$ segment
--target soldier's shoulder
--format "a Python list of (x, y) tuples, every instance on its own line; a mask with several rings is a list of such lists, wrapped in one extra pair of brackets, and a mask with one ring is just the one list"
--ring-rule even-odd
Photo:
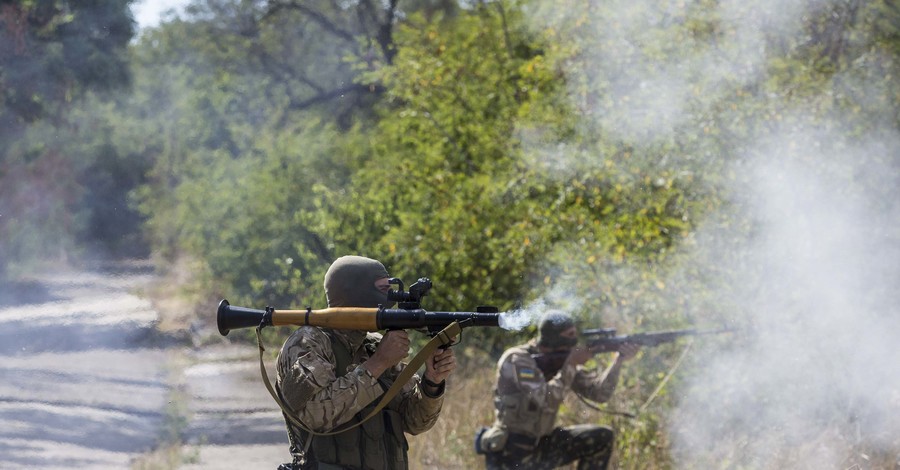
[(530, 350), (527, 343), (526, 344), (518, 345), (507, 349), (503, 353), (499, 361), (500, 363), (514, 361), (526, 357), (530, 359), (531, 355)]
[(287, 339), (282, 347), (282, 350), (297, 348), (306, 349), (331, 349), (331, 340), (321, 328), (310, 326), (303, 326), (296, 329)]

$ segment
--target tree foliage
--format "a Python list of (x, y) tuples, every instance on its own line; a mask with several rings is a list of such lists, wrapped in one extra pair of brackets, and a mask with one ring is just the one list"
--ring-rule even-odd
[[(91, 150), (68, 143), (79, 138), (79, 125), (91, 128), (85, 122), (69, 120), (73, 106), (91, 93), (123, 89), (130, 84), (130, 71), (126, 47), (134, 32), (134, 23), (129, 10), (129, 1), (120, 0), (77, 2), (53, 0), (0, 1), (0, 203), (0, 277), (4, 276), (9, 266), (17, 267), (39, 258), (64, 259), (74, 250), (74, 240), (91, 236), (91, 227), (100, 220), (115, 220), (108, 208), (95, 210), (91, 201), (110, 188), (118, 194), (105, 194), (106, 201), (118, 200), (122, 211), (128, 213), (122, 190), (111, 188), (108, 180), (101, 181), (104, 172), (122, 173), (131, 170), (115, 167), (121, 163), (112, 147)], [(138, 175), (125, 182), (130, 188), (143, 181)], [(136, 230), (134, 217), (128, 220)]]
[[(730, 281), (729, 265), (753, 271), (740, 252), (723, 250), (722, 258), (698, 265), (690, 260), (710, 226), (734, 237), (723, 242), (737, 247), (757, 229), (732, 191), (749, 181), (744, 172), (765, 148), (759, 141), (782, 132), (811, 127), (823, 139), (785, 141), (798, 150), (786, 158), (814, 161), (824, 144), (850, 148), (877, 134), (897, 131), (899, 10), (892, 2), (848, 0), (742, 4), (715, 0), (614, 2), (510, 0), (472, 2), (275, 0), (267, 1), (206, 0), (192, 3), (186, 13), (143, 33), (129, 49), (134, 88), (111, 103), (93, 99), (77, 106), (83, 132), (66, 133), (74, 143), (46, 145), (53, 128), (37, 124), (94, 85), (114, 87), (128, 82), (119, 50), (125, 30), (95, 18), (77, 27), (82, 10), (121, 7), (124, 3), (0, 2), (9, 48), (0, 50), (0, 120), (29, 128), (29, 138), (5, 146), (4, 162), (16, 157), (27, 163), (4, 167), (2, 175), (27, 181), (30, 173), (54, 176), (59, 199), (76, 201), (39, 210), (95, 236), (132, 239), (105, 224), (121, 204), (88, 206), (87, 202), (131, 201), (128, 223), (140, 223), (161, 267), (188, 257), (202, 266), (205, 293), (247, 305), (323, 306), (322, 275), (332, 259), (346, 253), (382, 259), (392, 274), (409, 282), (426, 275), (435, 282), (427, 308), (468, 310), (483, 303), (527, 311), (532, 305), (568, 307), (586, 324), (630, 330), (732, 322), (742, 307), (712, 295), (713, 287)], [(621, 458), (635, 469), (672, 465), (665, 418), (647, 416), (642, 426), (627, 429)], [(623, 383), (622, 407), (635, 409), (673, 361), (676, 350), (663, 348), (646, 354)], [(492, 354), (528, 335), (482, 330), (469, 333), (484, 353)], [(890, 174), (883, 179), (894, 183), (898, 161), (890, 149), (877, 148), (861, 158)], [(850, 197), (862, 190), (877, 192), (889, 210), (892, 184), (863, 189), (861, 182), (834, 189)], [(7, 224), (1, 215), (0, 233), (23, 241), (29, 224)], [(22, 207), (32, 204), (27, 194), (3, 187), (0, 196)], [(658, 407), (672, 407), (677, 397), (661, 394)], [(61, 79), (31, 84), (34, 73)], [(719, 462), (696, 462), (711, 469)]]
[(0, 2), (0, 24), (4, 25), (0, 33), (0, 85), (3, 92), (0, 96), (0, 127), (6, 132), (22, 129), (24, 125), (48, 118), (59, 119), (68, 103), (88, 90), (120, 87), (129, 84), (129, 72), (124, 49), (134, 32), (134, 25), (128, 7), (129, 1), (75, 2), (40, 0), (10, 1)]

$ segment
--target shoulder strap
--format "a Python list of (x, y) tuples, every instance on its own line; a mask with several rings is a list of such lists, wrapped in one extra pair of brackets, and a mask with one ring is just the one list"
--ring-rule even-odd
[(330, 331), (322, 331), (330, 340), (332, 347), (332, 351), (335, 357), (335, 373), (337, 377), (341, 377), (347, 374), (347, 367), (352, 363), (352, 353), (346, 346), (343, 341), (341, 341), (334, 336)]
[(275, 391), (268, 377), (263, 358), (264, 348), (262, 344), (261, 331), (262, 325), (256, 328), (256, 333), (260, 356), (260, 368), (264, 383), (270, 394), (282, 410), (285, 415), (294, 425), (313, 436), (326, 436), (338, 434), (359, 426), (374, 416), (397, 395), (436, 348), (452, 344), (454, 338), (460, 334), (461, 328), (457, 322), (453, 322), (437, 334), (423, 347), (403, 370), (391, 386), (384, 394), (378, 404), (366, 417), (350, 426), (339, 428), (330, 432), (319, 433), (311, 430), (292, 415), (285, 404)]

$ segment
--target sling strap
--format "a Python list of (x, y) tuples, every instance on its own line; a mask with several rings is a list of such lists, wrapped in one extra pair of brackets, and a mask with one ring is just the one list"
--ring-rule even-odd
[(294, 417), (289, 408), (277, 394), (268, 376), (263, 358), (265, 349), (262, 343), (261, 332), (263, 325), (258, 326), (256, 330), (260, 359), (260, 368), (264, 384), (272, 397), (282, 410), (284, 414), (295, 426), (313, 436), (328, 436), (341, 433), (359, 426), (374, 416), (391, 401), (437, 348), (453, 344), (453, 339), (460, 334), (461, 328), (458, 323), (454, 321), (434, 336), (416, 355), (401, 372), (373, 410), (365, 417), (352, 425), (339, 428), (330, 432), (314, 432)]

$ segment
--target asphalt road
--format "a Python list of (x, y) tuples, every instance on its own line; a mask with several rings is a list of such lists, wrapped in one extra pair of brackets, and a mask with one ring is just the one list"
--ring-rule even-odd
[(280, 414), (260, 381), (255, 347), (231, 344), (224, 340), (200, 347), (157, 331), (158, 315), (148, 300), (135, 294), (154, 277), (148, 264), (125, 263), (79, 272), (52, 273), (0, 287), (0, 469), (129, 469), (176, 435), (185, 444), (175, 468), (198, 469), (274, 468), (289, 457)]

